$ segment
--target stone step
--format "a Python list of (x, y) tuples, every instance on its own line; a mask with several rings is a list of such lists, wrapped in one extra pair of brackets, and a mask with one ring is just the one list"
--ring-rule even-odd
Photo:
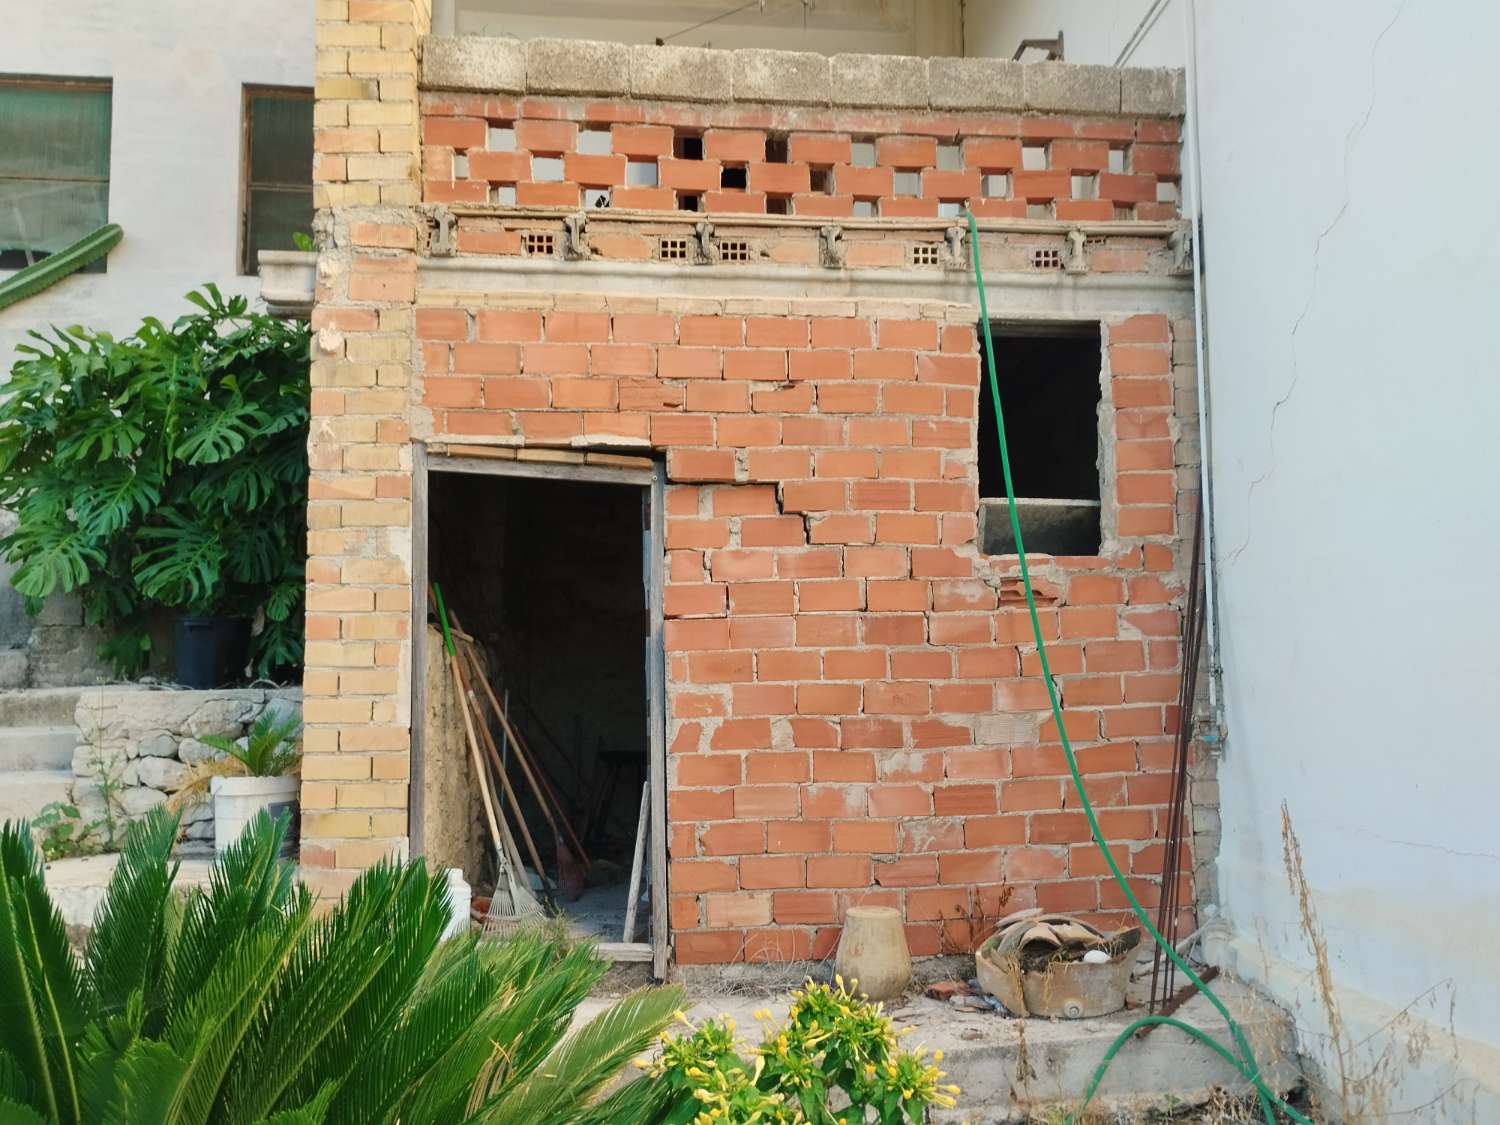
[(73, 726), (75, 710), (81, 694), (89, 689), (81, 687), (62, 687), (58, 688), (41, 688), (12, 691), (0, 691), (0, 728), (48, 726)]
[(20, 689), (26, 684), (29, 674), (29, 657), (26, 649), (20, 648), (0, 649), (0, 689)]
[(23, 771), (71, 769), (73, 755), (79, 736), (77, 728), (69, 725), (0, 728), (0, 771)]
[(74, 778), (71, 770), (13, 770), (0, 772), (0, 821), (32, 818), (51, 802), (67, 801)]

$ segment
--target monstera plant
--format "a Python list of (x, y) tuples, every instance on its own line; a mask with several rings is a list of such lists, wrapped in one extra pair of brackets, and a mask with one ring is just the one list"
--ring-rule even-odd
[(141, 671), (151, 658), (150, 624), (154, 610), (201, 618), (259, 619), (250, 656), (260, 675), (300, 664), (305, 550), (309, 360), (307, 327), (248, 311), (246, 300), (208, 285), (186, 297), (198, 309), (169, 325), (150, 317), (128, 338), (77, 327), (32, 334), (0, 395), (0, 505), (17, 513), (18, 525), (0, 546), (15, 568), (12, 581), (34, 610), (54, 592), (79, 592), (87, 621), (107, 633), (102, 653), (125, 676)]

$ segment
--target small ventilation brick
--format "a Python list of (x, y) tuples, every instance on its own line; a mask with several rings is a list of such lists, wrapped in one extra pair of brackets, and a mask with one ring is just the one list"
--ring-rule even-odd
[(926, 243), (919, 243), (911, 246), (911, 264), (918, 267), (927, 266), (936, 266), (940, 264), (940, 248), (936, 244)]
[(1060, 248), (1049, 247), (1047, 248), (1033, 248), (1030, 253), (1031, 266), (1035, 269), (1062, 269), (1062, 253)]
[(555, 256), (556, 237), (552, 232), (529, 231), (522, 234), (522, 242), (523, 250), (526, 256)]
[(659, 239), (658, 250), (658, 258), (663, 261), (689, 261), (691, 249), (690, 241), (687, 237), (669, 236), (663, 236)]
[(719, 258), (720, 262), (748, 262), (752, 260), (750, 244), (744, 240), (720, 240), (718, 244)]

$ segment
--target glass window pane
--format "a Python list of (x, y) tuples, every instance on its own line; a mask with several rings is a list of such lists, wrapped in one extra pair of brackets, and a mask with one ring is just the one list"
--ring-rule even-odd
[(51, 253), (63, 249), (107, 222), (108, 183), (0, 179), (0, 251), (29, 250)]
[(250, 131), (250, 181), (259, 184), (311, 185), (313, 158), (313, 103), (310, 97), (255, 93), (249, 97)]
[(245, 272), (254, 273), (258, 271), (258, 251), (262, 249), (277, 250), (296, 250), (292, 237), (294, 233), (311, 234), (313, 211), (311, 188), (298, 190), (252, 188), (248, 194)]
[(0, 83), (0, 177), (107, 178), (109, 172), (111, 95), (107, 89)]

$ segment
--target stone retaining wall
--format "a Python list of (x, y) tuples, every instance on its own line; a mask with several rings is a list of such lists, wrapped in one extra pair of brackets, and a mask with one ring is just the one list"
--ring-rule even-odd
[[(115, 812), (126, 819), (135, 819), (164, 802), (189, 773), (191, 765), (219, 755), (200, 740), (204, 736), (241, 737), (268, 707), (297, 714), (301, 708), (301, 688), (269, 689), (172, 690), (132, 685), (89, 689), (82, 694), (74, 714), (80, 736), (73, 760), (75, 802), (85, 823), (104, 818), (105, 804), (98, 777), (103, 769), (121, 786), (115, 796)], [(213, 841), (213, 807), (206, 801), (184, 811), (185, 841), (192, 846)]]

